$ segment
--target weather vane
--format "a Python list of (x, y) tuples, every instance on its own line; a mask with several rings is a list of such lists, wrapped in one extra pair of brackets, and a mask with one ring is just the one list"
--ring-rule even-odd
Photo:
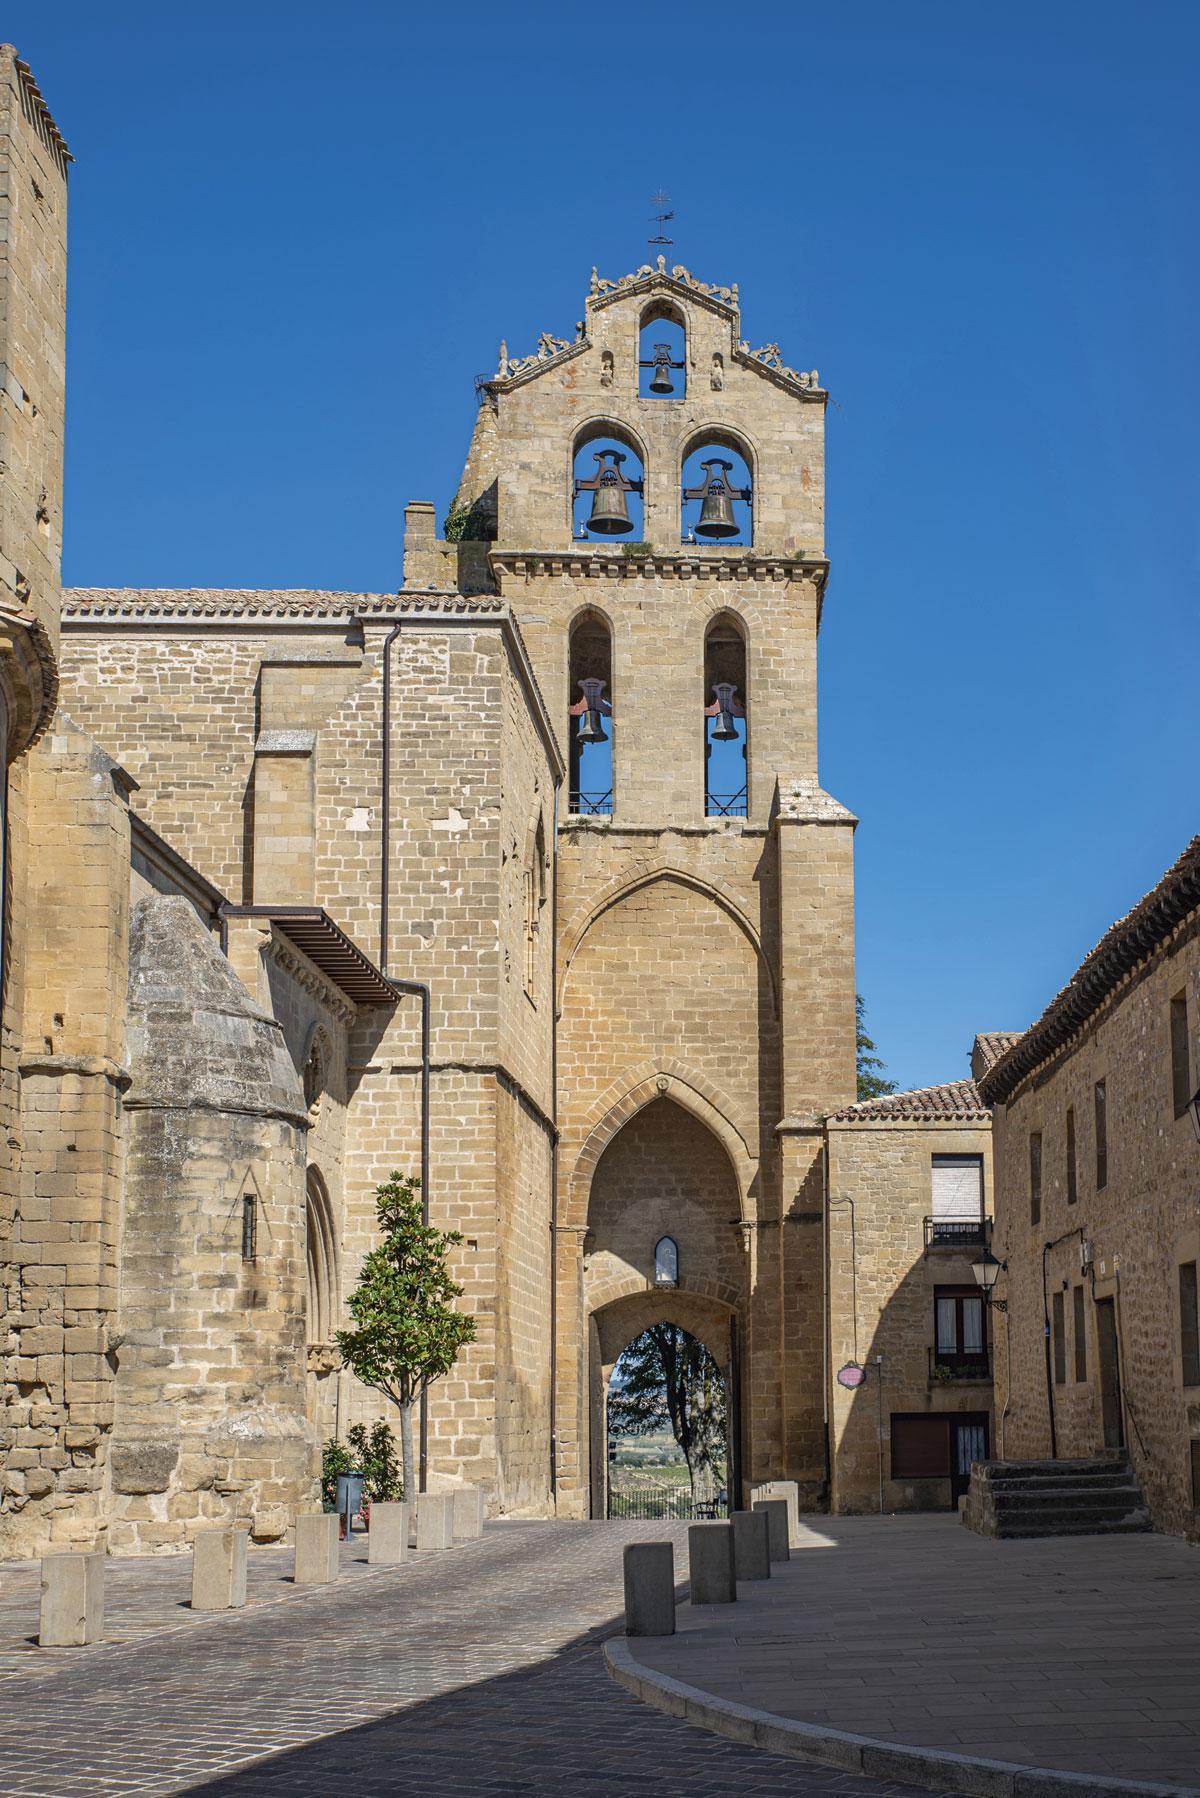
[(657, 247), (672, 247), (674, 240), (665, 234), (664, 228), (667, 223), (673, 220), (674, 214), (670, 207), (670, 197), (666, 192), (659, 190), (651, 198), (651, 203), (656, 209), (653, 221), (658, 227), (658, 234), (647, 240), (649, 245), (653, 249)]

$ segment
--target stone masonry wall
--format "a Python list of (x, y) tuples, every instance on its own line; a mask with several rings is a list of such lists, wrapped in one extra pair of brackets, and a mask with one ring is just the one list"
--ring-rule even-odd
[[(1192, 1085), (1200, 1082), (1200, 928), (1193, 914), (1167, 943), (1131, 973), (1068, 1045), (1026, 1079), (995, 1113), (997, 1168), (996, 1254), (1008, 1262), (1007, 1280), (999, 1289), (1009, 1300), (1007, 1352), (999, 1357), (997, 1406), (1005, 1412), (1005, 1452), (1012, 1456), (1047, 1456), (1050, 1440), (1044, 1329), (1056, 1293), (1063, 1295), (1065, 1380), (1052, 1384), (1059, 1456), (1090, 1455), (1104, 1446), (1096, 1308), (1106, 1298), (1116, 1306), (1126, 1443), (1157, 1527), (1200, 1539), (1191, 1481), (1192, 1444), (1200, 1437), (1200, 1388), (1184, 1388), (1181, 1371), (1179, 1266), (1200, 1258), (1200, 1234), (1195, 1201), (1200, 1155), (1188, 1116), (1174, 1115), (1169, 1004), (1175, 995), (1187, 996)], [(1094, 1087), (1106, 1082), (1107, 1181), (1097, 1188)], [(1029, 1184), (1029, 1136), (1043, 1135), (1041, 1220), (1032, 1221)], [(1077, 1200), (1068, 1203), (1066, 1129), (1067, 1107), (1073, 1107), (1076, 1125)], [(1076, 1288), (1082, 1288), (1085, 1378), (1076, 1378), (1074, 1312)], [(1081, 1269), (1080, 1240), (1090, 1244), (1091, 1269)]]
[[(931, 1378), (929, 1353), (935, 1342), (935, 1287), (975, 1287), (970, 1263), (980, 1250), (925, 1249), (924, 1222), (932, 1213), (932, 1155), (976, 1154), (983, 1156), (985, 1208), (990, 1211), (992, 1194), (991, 1135), (989, 1127), (873, 1121), (829, 1124), (830, 1186), (828, 1236), (830, 1337), (829, 1348), (832, 1472), (831, 1501), (835, 1512), (874, 1512), (879, 1504), (878, 1356), (882, 1356), (883, 1504), (886, 1511), (946, 1507), (951, 1500), (948, 1480), (898, 1480), (891, 1478), (891, 1413), (992, 1412), (991, 1381), (940, 1383)], [(854, 1391), (839, 1386), (833, 1375), (851, 1360), (869, 1369), (866, 1384)], [(989, 1336), (1000, 1320), (991, 1318)]]

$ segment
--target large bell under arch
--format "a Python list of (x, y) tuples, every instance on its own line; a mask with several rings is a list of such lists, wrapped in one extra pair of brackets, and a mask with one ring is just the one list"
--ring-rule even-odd
[(617, 542), (643, 540), (643, 517), (644, 470), (641, 457), (629, 441), (602, 431), (587, 435), (576, 445), (572, 469), (572, 534), (575, 541)]

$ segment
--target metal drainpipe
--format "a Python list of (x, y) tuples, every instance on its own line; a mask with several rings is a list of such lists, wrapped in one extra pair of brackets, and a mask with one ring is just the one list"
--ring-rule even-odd
[[(396, 622), (385, 641), (383, 654), (380, 924), (379, 968), (388, 979), (390, 847), (390, 711), (391, 649), (403, 626)], [(426, 983), (394, 978), (390, 983), (401, 991), (419, 996), (421, 1000), (421, 1068), (420, 1101), (422, 1220), (429, 1224), (430, 1158), (430, 989)], [(426, 1491), (428, 1459), (428, 1399), (426, 1390), (422, 1390), (419, 1403), (419, 1451), (418, 1492)]]
[(557, 1372), (557, 1238), (558, 1194), (557, 1057), (558, 875), (557, 871), (559, 786), (555, 785), (553, 807), (553, 828), (551, 918), (551, 1125), (550, 1309), (549, 1406), (550, 1496), (556, 1510), (557, 1497), (557, 1409), (556, 1394)]

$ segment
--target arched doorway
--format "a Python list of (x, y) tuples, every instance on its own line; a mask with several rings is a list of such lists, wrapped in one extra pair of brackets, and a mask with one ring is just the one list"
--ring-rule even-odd
[(662, 1320), (641, 1331), (618, 1356), (605, 1389), (607, 1517), (706, 1520), (728, 1515), (728, 1417), (726, 1376), (715, 1355), (700, 1338), (673, 1321)]
[(603, 1518), (608, 1513), (608, 1391), (615, 1366), (630, 1344), (654, 1326), (672, 1324), (707, 1349), (723, 1381), (730, 1424), (726, 1474), (738, 1478), (742, 1444), (738, 1361), (748, 1288), (747, 1250), (740, 1225), (741, 1197), (738, 1178), (725, 1146), (697, 1113), (665, 1095), (652, 1099), (622, 1125), (597, 1161), (589, 1187), (584, 1265), (584, 1294), (588, 1315), (587, 1422), (590, 1515)]

